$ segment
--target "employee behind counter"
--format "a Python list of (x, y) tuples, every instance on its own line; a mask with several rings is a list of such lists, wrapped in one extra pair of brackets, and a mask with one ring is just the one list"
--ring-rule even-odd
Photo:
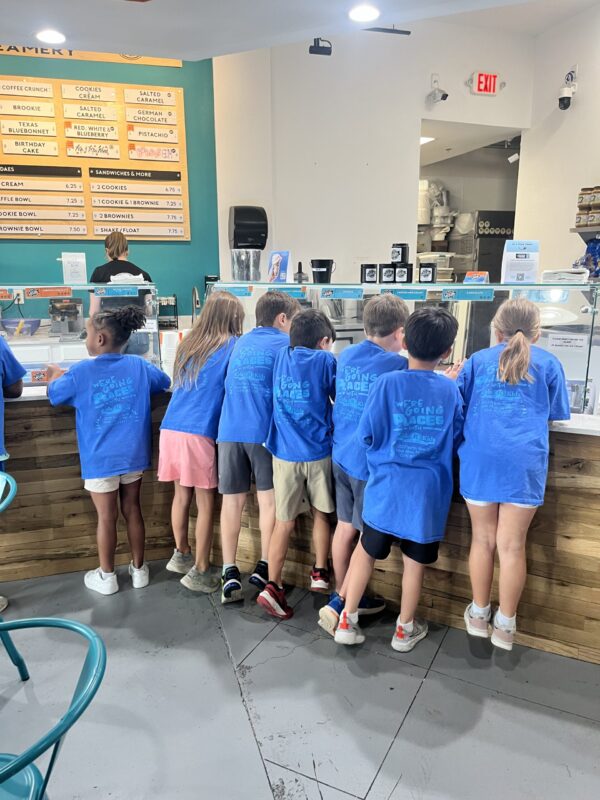
[[(128, 260), (129, 254), (128, 242), (124, 234), (118, 231), (113, 231), (105, 238), (105, 251), (108, 262), (94, 269), (89, 283), (107, 284), (112, 283), (123, 283), (152, 282), (152, 278), (147, 272)], [(149, 347), (148, 334), (141, 332), (135, 332), (131, 336), (124, 352), (133, 355), (142, 355), (148, 352)], [(146, 300), (150, 298), (150, 293), (141, 292), (139, 298), (122, 297), (110, 297), (110, 307), (114, 308), (127, 305), (138, 305), (144, 308)], [(104, 307), (104, 301), (92, 294), (90, 302), (90, 316)]]

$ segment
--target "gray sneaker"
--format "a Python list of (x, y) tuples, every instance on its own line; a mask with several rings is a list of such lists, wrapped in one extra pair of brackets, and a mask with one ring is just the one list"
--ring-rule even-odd
[(4, 611), (7, 607), (8, 607), (9, 603), (7, 598), (3, 596), (0, 596), (0, 612)]
[(192, 553), (184, 554), (175, 549), (171, 558), (166, 566), (166, 570), (176, 573), (186, 575), (194, 564), (194, 557)]
[(400, 652), (408, 652), (412, 650), (418, 642), (425, 638), (428, 632), (428, 627), (427, 622), (415, 619), (413, 622), (413, 629), (411, 633), (406, 633), (400, 622), (399, 616), (396, 625), (396, 630), (391, 642), (392, 648)]
[(194, 565), (181, 580), (180, 583), (190, 590), (196, 592), (200, 592), (210, 594), (217, 590), (220, 585), (220, 578), (218, 572), (211, 568), (204, 572), (199, 571)]

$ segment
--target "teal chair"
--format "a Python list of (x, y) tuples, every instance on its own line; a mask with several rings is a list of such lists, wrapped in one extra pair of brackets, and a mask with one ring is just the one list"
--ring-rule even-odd
[[(40, 628), (56, 628), (70, 631), (83, 637), (88, 643), (87, 654), (68, 710), (52, 729), (20, 755), (0, 754), (0, 800), (47, 800), (46, 789), (63, 741), (66, 734), (84, 712), (94, 697), (103, 679), (106, 663), (106, 651), (103, 641), (90, 627), (70, 620), (47, 618), (27, 619), (5, 622), (0, 616), (0, 639), (5, 646), (12, 661), (16, 665), (23, 681), (29, 677), (25, 663), (9, 638), (10, 631)], [(50, 759), (44, 776), (33, 762), (52, 747)], [(24, 669), (23, 674), (19, 661)]]
[[(0, 471), (0, 512), (2, 512), (12, 503), (17, 492), (17, 484), (15, 479), (6, 472)], [(4, 497), (5, 490), (8, 486), (8, 491)]]

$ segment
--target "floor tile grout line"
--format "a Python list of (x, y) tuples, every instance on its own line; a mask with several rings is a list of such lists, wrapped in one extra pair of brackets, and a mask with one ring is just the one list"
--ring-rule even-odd
[(271, 629), (266, 633), (244, 657), (235, 667), (237, 671), (244, 663), (271, 634), (276, 630), (277, 630), (281, 621), (279, 619)]
[(576, 717), (593, 723), (600, 727), (600, 720), (596, 718), (584, 716), (585, 715), (548, 705), (535, 700), (512, 694), (509, 692), (487, 686), (458, 677), (452, 674), (446, 673), (438, 669), (431, 669), (430, 671), (442, 677), (449, 678), (465, 684), (471, 686), (519, 701), (528, 703), (543, 708), (573, 717)]
[(441, 639), (437, 649), (430, 663), (428, 668), (427, 668), (425, 677), (426, 679), (433, 666), (433, 665), (447, 636), (449, 631), (449, 627), (446, 627), (444, 634)]
[(243, 707), (246, 713), (255, 743), (265, 774), (271, 794), (274, 797), (273, 787), (271, 781), (260, 746), (247, 701), (235, 663), (229, 642), (214, 600), (210, 595), (209, 600), (220, 632), (225, 645), (228, 656), (238, 688)]
[(394, 744), (421, 690), (426, 678), (422, 678), (418, 688), (414, 695), (410, 704), (403, 717), (397, 730), (392, 739), (388, 748), (385, 753), (374, 777), (363, 799), (363, 800), (367, 800), (368, 796), (372, 789)]
[(316, 778), (312, 775), (308, 775), (298, 770), (295, 770), (287, 766), (282, 765), (269, 759), (265, 758), (265, 762), (284, 770), (291, 772), (291, 773), (307, 779), (327, 788), (328, 788), (345, 795), (354, 800), (364, 800), (358, 795), (353, 794), (333, 785), (329, 784), (322, 780)]

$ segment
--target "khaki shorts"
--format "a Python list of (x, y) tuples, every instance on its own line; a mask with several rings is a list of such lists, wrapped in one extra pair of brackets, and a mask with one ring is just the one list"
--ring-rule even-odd
[(273, 456), (273, 477), (275, 496), (276, 518), (281, 521), (291, 521), (296, 519), (299, 514), (309, 510), (309, 505), (324, 513), (331, 513), (336, 509), (333, 497), (331, 457), (309, 462), (291, 462), (282, 460)]
[(84, 482), (84, 488), (89, 491), (95, 493), (108, 493), (118, 489), (120, 484), (130, 484), (142, 479), (143, 472), (133, 472), (129, 473), (105, 478), (87, 479)]

